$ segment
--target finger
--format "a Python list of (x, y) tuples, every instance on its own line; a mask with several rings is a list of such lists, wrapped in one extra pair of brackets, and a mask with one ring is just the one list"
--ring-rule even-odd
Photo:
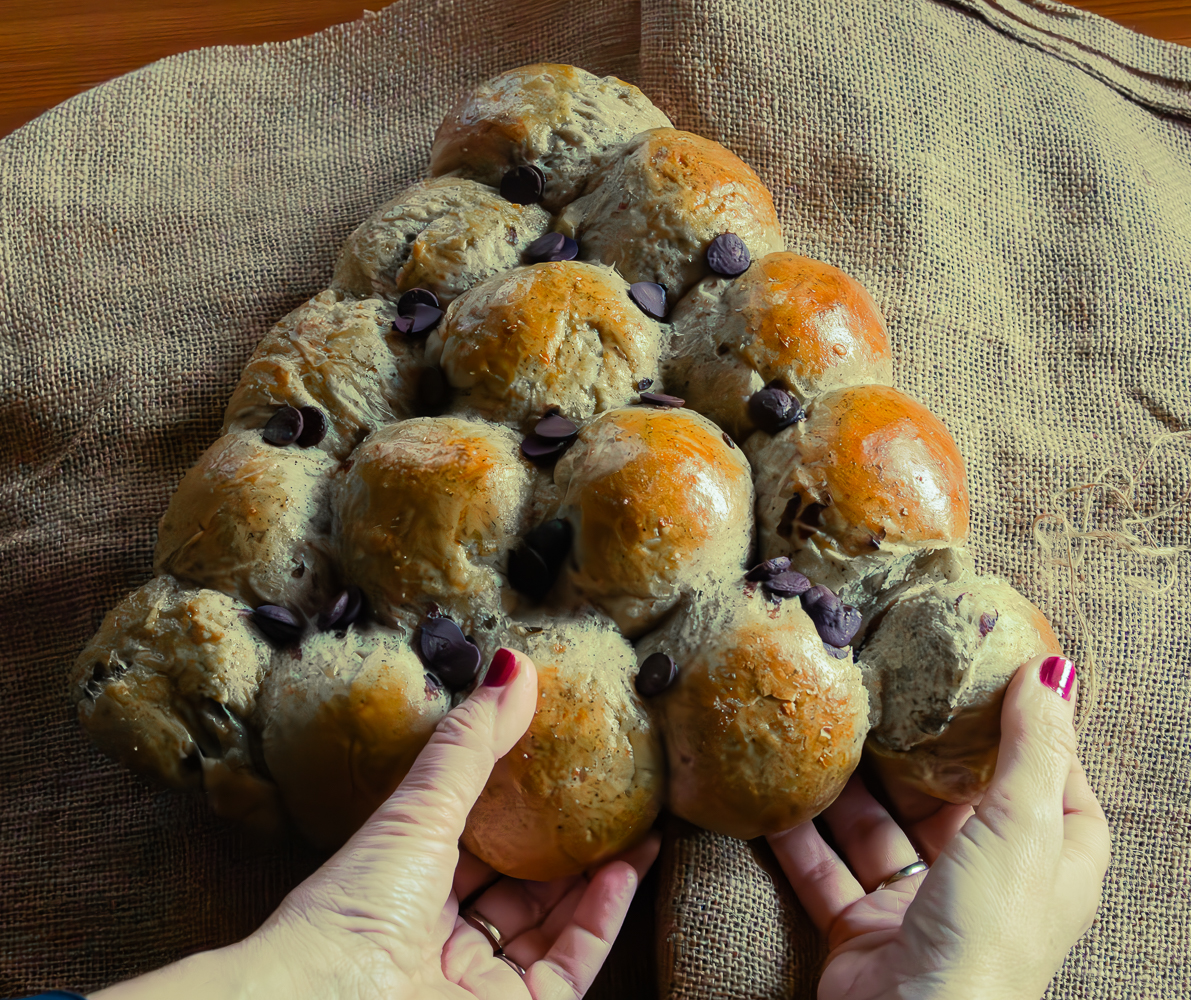
[[(506, 948), (507, 952), (525, 968), (544, 957), (570, 922), (587, 889), (587, 881), (579, 881), (546, 916), (540, 925), (523, 933)], [(659, 853), (662, 838), (658, 832), (651, 832), (643, 842), (622, 852), (599, 867), (589, 870), (588, 877), (592, 880), (601, 868), (615, 861), (621, 861), (631, 865), (637, 874), (638, 882), (643, 879)]]
[(1063, 794), (1076, 746), (1073, 722), (1075, 709), (1074, 664), (1061, 657), (1036, 658), (1017, 670), (1006, 691), (1001, 716), (1001, 739), (994, 776), (976, 811), (977, 817), (1001, 839), (1048, 847), (1057, 852), (1061, 844)]
[(460, 846), (459, 851), (459, 859), (453, 879), (453, 891), (456, 898), (462, 903), (470, 903), (470, 897), (476, 893), (483, 887), (492, 883), (500, 877), (494, 869)]
[(464, 701), (443, 718), (402, 783), (362, 829), (375, 837), (385, 835), (408, 836), (423, 846), (426, 863), (441, 855), (442, 864), (449, 858), (451, 875), (457, 862), (457, 844), (470, 811), (488, 779), (496, 760), (508, 752), (529, 726), (537, 701), (537, 675), (531, 660), (521, 653), (501, 648), (493, 658), (484, 682)]
[(843, 857), (866, 892), (871, 892), (890, 875), (918, 859), (918, 855), (907, 835), (884, 808), (867, 790), (860, 775), (854, 772), (836, 800), (823, 814)]
[(864, 765), (872, 771), (888, 800), (886, 804), (892, 816), (907, 828), (932, 817), (948, 803), (923, 791), (906, 778), (905, 769), (901, 762), (874, 753), (866, 748), (863, 758)]
[(441, 953), (441, 966), (444, 977), (450, 982), (457, 984), (477, 1000), (508, 1000), (513, 997), (523, 997), (527, 992), (517, 972), (494, 956), (492, 947), (485, 936), (459, 918)]
[(974, 813), (972, 805), (941, 803), (937, 811), (925, 819), (908, 827), (906, 831), (923, 860), (933, 865), (946, 846)]
[(1062, 866), (1056, 883), (1074, 892), (1073, 905), (1082, 922), (1082, 930), (1086, 930), (1099, 904), (1103, 883), (1111, 856), (1111, 836), (1105, 815), (1089, 785), (1082, 763), (1074, 757), (1064, 792), (1064, 836)]
[(803, 906), (821, 932), (826, 935), (841, 912), (866, 893), (848, 868), (825, 842), (811, 820), (796, 827), (767, 837), (784, 872)]
[(587, 880), (582, 874), (546, 882), (537, 882), (505, 877), (498, 880), (478, 897), (471, 907), (499, 930), (502, 943), (507, 946), (531, 929), (538, 927), (552, 910), (559, 906), (571, 891), (578, 886), (581, 895), (587, 885)]
[(601, 967), (622, 924), (638, 885), (638, 874), (630, 864), (617, 861), (604, 866), (593, 878), (568, 925), (545, 957), (529, 966), (524, 982), (534, 1000), (577, 1000), (585, 994)]

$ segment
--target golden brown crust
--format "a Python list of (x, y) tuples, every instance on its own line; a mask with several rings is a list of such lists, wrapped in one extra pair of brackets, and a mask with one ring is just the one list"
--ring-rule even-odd
[(570, 584), (614, 619), (628, 638), (640, 635), (684, 594), (705, 579), (739, 574), (748, 553), (752, 531), (752, 484), (749, 466), (740, 451), (731, 449), (716, 426), (689, 410), (637, 406), (607, 412), (582, 429), (577, 441), (556, 467), (555, 480), (562, 497), (559, 515), (571, 520), (576, 528)]
[(410, 645), (410, 635), (373, 626), (361, 630), (354, 625), (343, 632), (309, 634), (298, 652), (276, 652), (261, 697), (263, 755), (288, 812), (304, 836), (317, 846), (329, 850), (339, 847), (397, 787), (451, 705), (448, 692), (427, 675)]
[[(691, 651), (674, 650), (680, 669), (677, 682), (654, 701), (663, 718), (670, 778), (668, 806), (675, 814), (708, 829), (743, 839), (781, 831), (815, 816), (834, 800), (859, 760), (867, 725), (868, 698), (858, 668), (849, 660), (837, 660), (827, 654), (813, 624), (795, 601), (770, 606), (758, 593), (750, 597), (737, 597), (730, 611), (704, 631), (703, 641)], [(664, 640), (647, 642), (638, 651), (639, 657), (668, 644)]]
[(528, 430), (550, 407), (558, 408), (568, 419), (580, 420), (635, 399), (639, 380), (656, 378), (663, 337), (659, 324), (644, 314), (628, 297), (628, 284), (609, 268), (573, 261), (542, 263), (503, 274), (475, 288), (456, 302), (426, 345), (428, 361), (441, 366), (450, 384), (458, 390), (454, 406)]
[(742, 239), (755, 259), (784, 248), (780, 225), (769, 191), (749, 166), (720, 144), (692, 133), (660, 127), (638, 135), (607, 160), (588, 186), (588, 193), (567, 207), (559, 216), (556, 228), (579, 241), (581, 258), (614, 266), (628, 282), (649, 281), (665, 285), (669, 303), (676, 303), (694, 283), (709, 273), (705, 258), (707, 247), (716, 236), (730, 231)]
[(787, 252), (767, 254), (736, 279), (708, 278), (679, 303), (672, 316), (676, 351), (664, 368), (667, 390), (683, 396), (694, 407), (743, 440), (755, 427), (746, 404), (752, 393), (776, 381), (802, 401), (821, 391), (846, 386), (891, 383), (892, 375), (891, 353), (884, 321), (868, 292), (856, 280), (829, 264)]
[(518, 453), (519, 438), (508, 429), (451, 417), (414, 419), (382, 428), (357, 449), (339, 491), (335, 522), (336, 539), (346, 578), (363, 589), (372, 607), (388, 625), (398, 623), (402, 607), (422, 607), (433, 601), (461, 623), (500, 610), (500, 580), (495, 569), (522, 529), (531, 486), (528, 464)]
[(956, 444), (944, 425), (924, 406), (897, 390), (886, 386), (863, 386), (835, 391), (816, 398), (808, 408), (807, 419), (770, 438), (760, 432), (747, 444), (762, 472), (758, 477), (764, 553), (796, 552), (810, 545), (856, 557), (879, 550), (964, 544), (970, 523), (965, 469)]
[(523, 649), (536, 663), (539, 688), (538, 705), (529, 729), (499, 762), (470, 815), (461, 841), (472, 853), (504, 874), (519, 878), (548, 880), (577, 874), (638, 843), (648, 832), (664, 799), (664, 769), (660, 738), (631, 684), (637, 665), (630, 645), (604, 620), (590, 617), (574, 622), (545, 623), (542, 633), (511, 639), (508, 644)]

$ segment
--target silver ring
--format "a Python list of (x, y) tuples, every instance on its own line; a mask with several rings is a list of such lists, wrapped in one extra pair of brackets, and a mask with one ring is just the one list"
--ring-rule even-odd
[(471, 926), (478, 930), (488, 939), (492, 946), (495, 954), (503, 955), (503, 944), (499, 929), (484, 917), (474, 908), (474, 907), (470, 907), (460, 913), (461, 918)]
[(526, 974), (526, 970), (517, 963), (502, 950), (497, 950), (493, 956), (501, 960), (511, 967), (517, 973), (523, 978)]
[(890, 876), (879, 885), (877, 889), (883, 889), (901, 880), (922, 872), (929, 870), (929, 865), (920, 859), (899, 870)]

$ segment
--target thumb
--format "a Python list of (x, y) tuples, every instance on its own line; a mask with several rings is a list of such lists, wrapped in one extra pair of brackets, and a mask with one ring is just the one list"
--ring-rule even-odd
[(1075, 664), (1059, 655), (1031, 660), (1017, 671), (1006, 690), (1001, 715), (1001, 736), (996, 767), (991, 783), (975, 813), (999, 836), (1009, 839), (1023, 836), (1052, 840), (1056, 849), (1061, 845), (1063, 826), (1063, 793), (1076, 751), (1076, 738), (1073, 724), (1076, 699)]

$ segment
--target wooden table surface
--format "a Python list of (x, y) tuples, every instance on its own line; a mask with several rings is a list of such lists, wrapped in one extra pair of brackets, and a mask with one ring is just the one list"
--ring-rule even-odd
[[(291, 39), (361, 17), (366, 5), (360, 0), (176, 0), (164, 6), (159, 0), (0, 0), (0, 137), (7, 134), (58, 103), (97, 84), (171, 54), (216, 44), (253, 44)], [(1106, 16), (1134, 30), (1191, 47), (1191, 0), (1082, 0), (1074, 6)], [(370, 8), (381, 9), (385, 0), (371, 0)]]

